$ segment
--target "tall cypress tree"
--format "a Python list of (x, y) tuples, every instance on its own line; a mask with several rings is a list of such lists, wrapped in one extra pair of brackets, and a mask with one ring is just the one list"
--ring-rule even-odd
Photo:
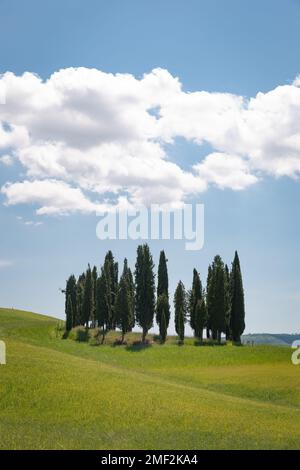
[[(170, 318), (169, 291), (169, 286), (167, 264), (167, 260), (163, 249), (160, 254), (158, 269), (157, 292), (156, 320), (156, 322), (160, 328), (161, 322), (162, 306), (165, 311), (165, 318), (166, 326), (168, 329)], [(161, 296), (165, 296), (163, 297), (160, 299)]]
[(106, 282), (107, 287), (106, 300), (108, 304), (109, 316), (108, 330), (115, 329), (116, 325), (116, 321), (114, 313), (114, 310), (116, 299), (118, 287), (118, 263), (114, 261), (114, 257), (110, 249), (106, 254), (103, 267), (105, 272)]
[(197, 336), (196, 331), (197, 327), (196, 318), (196, 312), (198, 301), (202, 300), (203, 294), (202, 289), (202, 285), (199, 274), (195, 268), (193, 271), (193, 279), (192, 288), (190, 292), (189, 293), (189, 307), (190, 321), (190, 325), (191, 327), (194, 331), (195, 336)]
[(183, 343), (184, 339), (185, 331), (185, 326), (187, 309), (186, 294), (185, 288), (182, 282), (180, 280), (175, 291), (174, 297), (175, 319), (175, 329), (181, 343)]
[(214, 340), (218, 340), (219, 344), (221, 341), (221, 333), (226, 331), (226, 306), (225, 283), (225, 273), (224, 264), (220, 256), (218, 254), (214, 259), (212, 266), (212, 270), (211, 277), (209, 284), (209, 291), (208, 296), (210, 301), (210, 305), (209, 320), (211, 325), (212, 331), (212, 336)]
[(84, 293), (85, 279), (85, 273), (82, 273), (79, 277), (77, 282), (76, 289), (76, 325), (84, 325), (83, 304)]
[(240, 343), (242, 334), (245, 328), (245, 317), (244, 294), (242, 277), (239, 259), (237, 251), (236, 251), (232, 265), (231, 278), (231, 308), (230, 325), (232, 336), (233, 342)]
[(68, 279), (66, 283), (65, 296), (65, 312), (67, 317), (68, 304), (69, 300), (69, 297), (72, 305), (72, 317), (66, 319), (66, 323), (69, 325), (66, 324), (66, 328), (70, 328), (66, 331), (68, 331), (73, 328), (72, 327), (76, 326), (76, 279), (74, 275), (71, 275)]
[(68, 295), (67, 301), (66, 314), (66, 331), (70, 331), (72, 329), (73, 315), (73, 309), (71, 295)]
[(83, 317), (84, 323), (87, 327), (89, 326), (89, 322), (91, 319), (92, 314), (93, 310), (93, 298), (94, 300), (93, 291), (93, 285), (92, 272), (89, 264), (86, 273), (84, 290), (83, 303)]
[(157, 310), (157, 321), (159, 328), (159, 332), (162, 342), (165, 342), (166, 337), (167, 333), (168, 324), (169, 316), (170, 312), (169, 299), (166, 294), (167, 293), (161, 293), (157, 299), (156, 312)]
[(201, 342), (203, 339), (203, 330), (206, 325), (207, 319), (207, 311), (205, 302), (204, 298), (198, 300), (195, 311), (195, 336), (200, 339)]
[(96, 299), (97, 281), (98, 275), (96, 266), (94, 266), (92, 272), (92, 276), (93, 294), (93, 303), (91, 315), (92, 327), (95, 327), (96, 325)]
[(213, 289), (211, 284), (213, 280), (212, 277), (212, 267), (213, 266), (209, 265), (208, 270), (207, 280), (206, 293), (206, 300), (207, 316), (206, 331), (206, 335), (207, 339), (210, 339), (211, 335), (211, 316), (213, 300)]
[(230, 321), (231, 313), (231, 288), (230, 273), (227, 264), (225, 266), (225, 313), (226, 333), (226, 340), (230, 340), (232, 336), (231, 333)]
[(148, 331), (153, 325), (153, 320), (155, 309), (155, 294), (154, 265), (148, 244), (138, 246), (137, 251), (137, 256), (135, 268), (136, 303), (135, 301), (136, 321), (142, 329), (142, 342), (144, 342)]
[(98, 325), (102, 330), (102, 343), (104, 342), (105, 336), (108, 329), (110, 313), (110, 306), (107, 300), (108, 295), (108, 291), (106, 277), (105, 272), (102, 266), (101, 272), (97, 280), (96, 289), (96, 316)]
[(164, 343), (165, 343), (167, 336), (167, 325), (166, 320), (165, 309), (162, 309), (161, 313), (160, 326), (160, 334), (161, 342)]
[[(126, 278), (126, 280), (128, 287), (129, 294), (130, 298), (131, 308), (133, 312), (134, 319), (133, 323), (135, 324), (135, 287), (132, 272), (130, 268), (128, 266), (128, 262), (126, 258), (124, 260), (123, 274)], [(134, 326), (134, 324), (132, 324), (132, 329)]]
[(124, 341), (124, 337), (127, 332), (131, 331), (134, 326), (135, 321), (134, 314), (134, 305), (132, 297), (132, 289), (130, 271), (127, 264), (127, 259), (124, 259), (124, 265), (123, 272), (119, 282), (118, 289), (115, 306), (115, 315), (117, 326), (121, 329), (122, 335), (122, 344)]

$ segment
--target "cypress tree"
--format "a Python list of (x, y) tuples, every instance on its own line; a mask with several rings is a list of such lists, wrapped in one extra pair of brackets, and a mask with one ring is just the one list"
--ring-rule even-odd
[(231, 288), (230, 273), (227, 264), (225, 266), (225, 313), (226, 333), (226, 340), (230, 340), (232, 336), (231, 333), (230, 323), (231, 309)]
[(96, 299), (97, 281), (98, 275), (96, 266), (94, 266), (92, 271), (92, 275), (93, 293), (93, 303), (91, 315), (92, 324), (92, 328), (96, 326)]
[(84, 325), (83, 304), (84, 293), (85, 277), (85, 273), (82, 273), (79, 277), (77, 282), (76, 289), (76, 326), (79, 325)]
[(234, 342), (239, 343), (241, 342), (241, 336), (244, 331), (245, 327), (245, 317), (244, 294), (242, 277), (239, 259), (237, 251), (236, 251), (232, 265), (231, 278), (231, 307), (230, 326), (232, 334), (232, 338)]
[(165, 343), (167, 335), (167, 324), (166, 320), (165, 309), (162, 309), (161, 313), (160, 326), (160, 334), (161, 342), (164, 343)]
[(212, 282), (212, 267), (213, 266), (209, 265), (208, 270), (207, 280), (206, 293), (206, 300), (207, 316), (206, 335), (207, 339), (210, 339), (211, 335), (211, 316), (213, 300), (213, 289), (211, 284)]
[[(159, 328), (159, 332), (162, 342), (165, 342), (166, 337), (167, 333), (169, 314), (170, 308), (169, 304), (169, 300), (166, 294), (167, 293), (164, 293), (160, 294), (157, 300), (157, 321)], [(159, 311), (159, 316), (158, 314)]]
[(133, 312), (133, 324), (132, 328), (134, 327), (135, 321), (135, 288), (132, 271), (130, 270), (132, 269), (128, 268), (126, 273), (130, 296), (131, 304), (131, 308)]
[(131, 329), (134, 327), (135, 321), (135, 287), (132, 272), (130, 268), (128, 266), (128, 262), (126, 258), (124, 260), (123, 275), (125, 276), (128, 287), (128, 291), (130, 300), (130, 307), (133, 313), (133, 323)]
[(89, 322), (91, 319), (92, 314), (93, 310), (93, 285), (92, 272), (90, 266), (89, 264), (86, 273), (84, 290), (83, 301), (83, 317), (84, 323), (87, 327), (89, 326)]
[(212, 330), (212, 336), (214, 340), (218, 340), (219, 344), (221, 341), (221, 333), (226, 331), (226, 307), (225, 284), (225, 273), (224, 264), (220, 256), (218, 254), (214, 259), (212, 266), (212, 270), (211, 277), (209, 284), (210, 315), (210, 318), (209, 318)]
[(132, 288), (130, 276), (130, 271), (127, 265), (127, 259), (125, 259), (123, 272), (119, 283), (115, 306), (115, 311), (117, 326), (121, 329), (122, 335), (122, 344), (124, 341), (124, 337), (127, 332), (131, 331), (134, 326), (135, 321), (134, 314), (134, 305), (132, 301)]
[(116, 321), (114, 313), (114, 310), (116, 299), (118, 287), (118, 263), (114, 261), (114, 257), (110, 249), (105, 256), (104, 264), (104, 268), (106, 280), (107, 294), (106, 292), (109, 314), (108, 319), (109, 317), (108, 330), (115, 329), (116, 325)]
[(137, 251), (137, 256), (135, 268), (135, 276), (136, 298), (135, 306), (136, 316), (136, 320), (138, 324), (142, 329), (142, 342), (144, 342), (148, 331), (153, 325), (153, 320), (155, 309), (155, 285), (153, 268), (154, 270), (154, 265), (148, 244), (138, 246)]
[(100, 275), (97, 280), (96, 289), (96, 316), (98, 325), (102, 330), (102, 343), (104, 342), (106, 331), (107, 333), (110, 313), (109, 308), (109, 304), (107, 301), (108, 292), (106, 278), (104, 269), (102, 266)]
[[(68, 279), (66, 283), (65, 296), (65, 308), (66, 318), (67, 316), (69, 297), (72, 305), (72, 317), (66, 319), (66, 323), (68, 323), (68, 331), (73, 328), (72, 327), (76, 326), (76, 279), (74, 275), (71, 275)], [(67, 324), (66, 327), (67, 329)]]
[(189, 307), (190, 321), (190, 325), (191, 327), (194, 331), (195, 336), (197, 336), (196, 331), (197, 327), (196, 320), (196, 310), (198, 302), (198, 301), (202, 299), (203, 294), (202, 290), (202, 286), (199, 274), (195, 268), (193, 271), (193, 279), (192, 288), (189, 294)]
[(203, 330), (206, 325), (207, 319), (207, 311), (205, 301), (203, 297), (202, 299), (198, 300), (195, 311), (195, 336), (200, 339), (201, 342), (203, 339)]
[(69, 295), (67, 299), (66, 317), (66, 331), (70, 331), (72, 329), (73, 315), (73, 308), (72, 304), (71, 295)]
[(184, 341), (185, 327), (187, 308), (185, 287), (182, 282), (180, 280), (175, 291), (174, 297), (175, 317), (175, 329), (181, 343), (185, 342)]
[[(158, 269), (157, 292), (156, 320), (157, 324), (160, 326), (161, 322), (162, 306), (165, 310), (165, 322), (168, 329), (170, 318), (169, 292), (169, 286), (167, 264), (167, 260), (163, 249), (160, 253), (159, 264)], [(164, 305), (159, 300), (160, 296), (164, 296)]]

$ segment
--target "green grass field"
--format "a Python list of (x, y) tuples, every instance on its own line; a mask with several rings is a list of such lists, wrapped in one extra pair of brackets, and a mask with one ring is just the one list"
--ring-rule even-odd
[(300, 447), (300, 368), (291, 364), (289, 348), (276, 346), (194, 346), (192, 339), (180, 348), (172, 338), (166, 345), (155, 344), (145, 348), (106, 345), (94, 346), (69, 339), (62, 340), (56, 330), (57, 319), (20, 311), (0, 309), (0, 339), (7, 343), (7, 365), (0, 365), (0, 449), (263, 449), (296, 449)]

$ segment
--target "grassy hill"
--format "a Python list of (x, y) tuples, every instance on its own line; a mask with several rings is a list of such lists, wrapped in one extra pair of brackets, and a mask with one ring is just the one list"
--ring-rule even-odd
[(145, 348), (105, 345), (97, 346), (60, 337), (56, 319), (21, 311), (0, 309), (0, 338), (7, 343), (7, 365), (0, 365), (0, 449), (7, 449), (201, 449), (241, 449), (270, 448), (285, 449), (298, 448), (300, 440), (300, 399), (299, 378), (300, 368), (291, 364), (289, 348), (277, 346), (235, 346), (196, 347), (190, 339), (183, 347), (177, 346), (172, 339), (165, 345), (154, 344)]
[(261, 344), (278, 345), (290, 347), (295, 340), (300, 340), (300, 334), (275, 334), (266, 333), (262, 334), (250, 334), (242, 336), (242, 342), (246, 345), (247, 341), (254, 342), (254, 344)]

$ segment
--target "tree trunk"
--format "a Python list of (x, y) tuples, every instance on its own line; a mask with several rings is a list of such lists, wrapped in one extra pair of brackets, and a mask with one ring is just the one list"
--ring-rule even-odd
[(206, 330), (206, 335), (207, 339), (210, 339), (210, 330), (208, 327)]
[(217, 334), (218, 343), (221, 344), (221, 331), (218, 331)]
[(121, 343), (123, 344), (124, 343), (124, 339), (125, 333), (122, 331)]
[(142, 343), (145, 343), (146, 336), (147, 334), (147, 330), (144, 330), (143, 328), (142, 339)]
[(240, 335), (236, 335), (232, 337), (233, 341), (234, 342), (240, 344), (241, 342), (241, 340)]

